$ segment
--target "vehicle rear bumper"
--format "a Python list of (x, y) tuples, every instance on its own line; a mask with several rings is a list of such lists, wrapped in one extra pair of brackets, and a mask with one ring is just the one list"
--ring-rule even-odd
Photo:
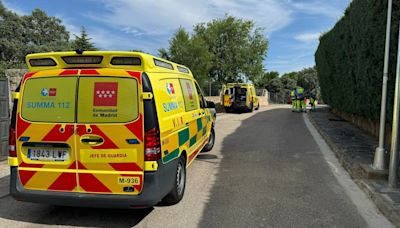
[(233, 103), (231, 107), (232, 108), (236, 110), (243, 110), (248, 109), (247, 104), (246, 106), (246, 102), (239, 102), (241, 103), (237, 102), (239, 103)]
[(177, 165), (178, 159), (174, 160), (165, 165), (159, 164), (157, 172), (145, 172), (144, 177), (144, 183), (142, 192), (138, 195), (122, 195), (87, 193), (65, 192), (30, 190), (24, 188), (21, 183), (18, 176), (18, 167), (11, 167), (10, 193), (16, 200), (37, 203), (56, 205), (79, 207), (115, 208), (135, 208), (150, 207), (155, 205), (161, 201), (172, 189), (174, 184), (175, 172)]

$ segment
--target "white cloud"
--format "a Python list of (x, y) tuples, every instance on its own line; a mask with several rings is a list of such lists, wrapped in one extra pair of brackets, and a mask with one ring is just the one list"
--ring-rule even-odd
[[(342, 14), (343, 16), (343, 8), (338, 4), (341, 3), (341, 5), (343, 1), (335, 1), (317, 0), (305, 2), (298, 2), (297, 0), (291, 1), (293, 0), (289, 0), (289, 2), (293, 8), (297, 11), (305, 14), (316, 15), (321, 15), (332, 18), (339, 18)], [(346, 0), (349, 1), (351, 0)]]
[(5, 8), (19, 15), (27, 15), (31, 13), (27, 12), (26, 11), (21, 9), (21, 7), (20, 7), (16, 4), (14, 3), (16, 2), (8, 1), (3, 1), (3, 4)]
[[(104, 50), (114, 50), (118, 51), (119, 50), (124, 51), (135, 50), (139, 50), (156, 55), (157, 54), (156, 50), (162, 46), (157, 45), (152, 41), (146, 39), (142, 39), (137, 37), (125, 36), (121, 36), (110, 31), (102, 28), (96, 27), (92, 27), (87, 29), (88, 33), (96, 47), (98, 47)], [(165, 45), (168, 43), (167, 38), (165, 38), (165, 43), (162, 41), (158, 41), (156, 42)]]
[(319, 38), (321, 34), (322, 33), (316, 32), (318, 33), (306, 33), (300, 34), (295, 36), (294, 39), (298, 41), (305, 42), (317, 41)]
[(292, 10), (288, 8), (279, 0), (266, 0), (262, 1), (256, 0), (242, 0), (238, 1), (220, 0), (209, 0), (205, 1), (189, 0), (162, 0), (156, 1), (134, 0), (118, 0), (108, 1), (102, 0), (107, 10), (100, 15), (92, 13), (86, 16), (115, 27), (120, 27), (127, 33), (132, 33), (142, 35), (142, 33), (155, 36), (160, 35), (170, 34), (181, 26), (187, 29), (191, 29), (193, 25), (203, 22), (207, 22), (213, 19), (223, 17), (226, 13), (241, 18), (254, 20), (257, 26), (265, 27), (266, 32), (272, 32), (280, 29), (288, 25), (291, 21)]

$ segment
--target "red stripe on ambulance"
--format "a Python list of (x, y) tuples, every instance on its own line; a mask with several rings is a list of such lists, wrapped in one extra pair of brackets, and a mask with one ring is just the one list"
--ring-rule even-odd
[(20, 180), (23, 186), (24, 185), (36, 174), (36, 171), (19, 170), (19, 174)]
[(76, 177), (76, 173), (62, 173), (52, 184), (48, 189), (50, 190), (65, 191), (72, 191), (77, 185)]
[(31, 123), (25, 121), (21, 118), (19, 112), (17, 115), (16, 131), (17, 139), (19, 139), (19, 138), (26, 130), (31, 124)]
[(110, 167), (111, 165), (113, 169), (117, 171), (144, 171), (135, 163), (109, 163)]
[(141, 72), (127, 71), (128, 74), (133, 77), (137, 79), (139, 84), (142, 84), (141, 79)]
[(80, 73), (80, 75), (99, 75), (99, 72), (97, 70), (89, 69), (84, 69), (86, 70), (81, 70)]
[(33, 76), (33, 75), (37, 73), (38, 72), (28, 72), (28, 74), (27, 72), (23, 78), (21, 85), (28, 79)]
[(42, 140), (43, 141), (64, 142), (68, 140), (73, 134), (74, 132), (73, 125), (66, 125), (64, 130), (62, 133), (61, 128), (61, 124), (58, 124), (54, 126)]
[(101, 192), (109, 193), (113, 192), (109, 189), (93, 175), (92, 174), (84, 173), (79, 173), (79, 181), (80, 187), (82, 187), (85, 191), (90, 192)]
[(59, 74), (60, 76), (71, 75), (77, 75), (79, 71), (80, 70), (70, 69), (69, 70), (65, 70), (63, 71)]
[(143, 116), (140, 112), (139, 117), (139, 119), (134, 122), (125, 125), (125, 127), (127, 127), (142, 143), (143, 141)]

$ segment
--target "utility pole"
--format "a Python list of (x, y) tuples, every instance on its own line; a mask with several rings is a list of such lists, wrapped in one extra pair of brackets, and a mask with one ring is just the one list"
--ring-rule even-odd
[(211, 96), (212, 90), (212, 80), (210, 76), (209, 81), (209, 95), (211, 98), (212, 94)]
[[(390, 159), (389, 176), (388, 181), (389, 187), (394, 188), (398, 187), (397, 186), (397, 179), (398, 159), (399, 155), (398, 151), (399, 139), (399, 113), (400, 99), (399, 95), (400, 89), (400, 45), (398, 48), (397, 64), (396, 71), (396, 79), (394, 101), (393, 117), (392, 136), (391, 146)], [(399, 34), (399, 45), (400, 43), (400, 32)], [(400, 29), (400, 24), (399, 27)]]
[(390, 36), (391, 24), (392, 4), (392, 0), (388, 0), (387, 24), (386, 31), (386, 39), (385, 48), (384, 65), (383, 78), (382, 91), (381, 110), (380, 121), (379, 140), (379, 144), (375, 151), (375, 155), (373, 165), (373, 169), (378, 170), (385, 170), (385, 151), (384, 147), (385, 139), (386, 112), (387, 94), (388, 69), (389, 63)]

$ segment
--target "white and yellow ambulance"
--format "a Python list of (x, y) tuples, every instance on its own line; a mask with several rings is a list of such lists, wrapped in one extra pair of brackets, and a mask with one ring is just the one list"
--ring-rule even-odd
[(14, 107), (10, 129), (9, 156), (8, 161), (11, 168), (11, 195), (17, 200), (49, 204), (75, 206), (132, 208), (153, 206), (162, 200), (170, 204), (178, 203), (183, 198), (186, 181), (186, 169), (201, 151), (211, 150), (214, 143), (214, 124), (208, 108), (215, 106), (212, 102), (206, 102), (199, 86), (188, 68), (151, 55), (134, 52), (77, 51), (30, 54), (25, 58), (30, 72), (23, 77), (20, 86), (14, 94)]
[(260, 105), (259, 104), (259, 99), (256, 95), (255, 89), (253, 85), (248, 83), (229, 83), (224, 85), (222, 89), (221, 98), (221, 106), (222, 104), (227, 112), (238, 111), (246, 111), (251, 112), (254, 110), (258, 110)]

